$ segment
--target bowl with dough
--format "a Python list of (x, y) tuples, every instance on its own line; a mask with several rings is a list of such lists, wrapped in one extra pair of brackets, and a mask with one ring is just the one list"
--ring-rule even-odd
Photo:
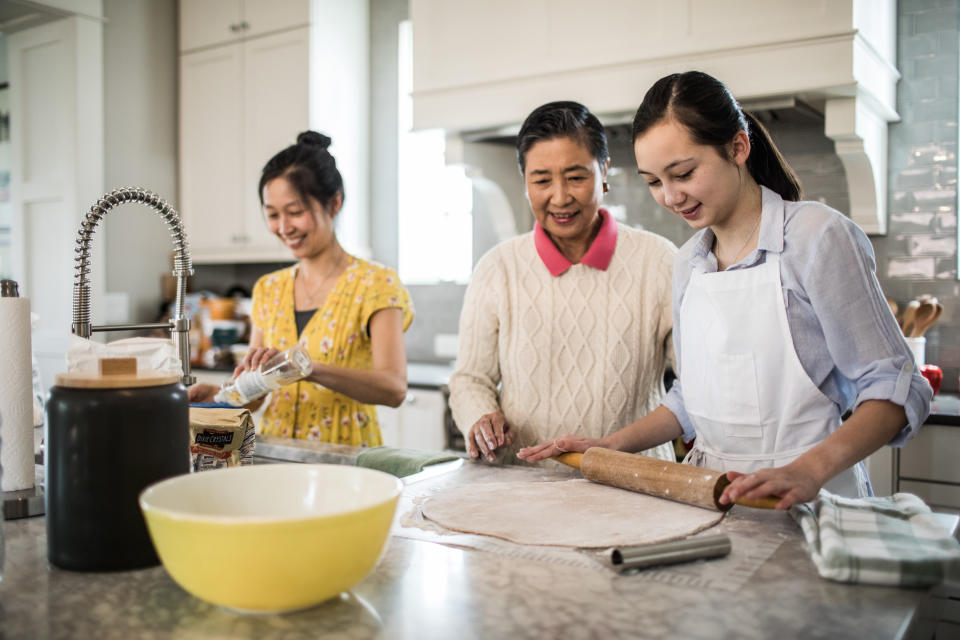
[(333, 464), (270, 464), (235, 467), (178, 476), (153, 484), (141, 493), (139, 502), (158, 556), (171, 577), (186, 591), (203, 600), (237, 611), (262, 613), (291, 611), (311, 607), (355, 586), (373, 569), (383, 550), (403, 484), (396, 477), (373, 469)]

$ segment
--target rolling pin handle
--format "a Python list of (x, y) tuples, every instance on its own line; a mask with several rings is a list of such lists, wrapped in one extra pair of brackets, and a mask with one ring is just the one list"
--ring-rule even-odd
[(577, 452), (566, 452), (554, 457), (555, 460), (562, 463), (577, 469), (581, 468), (581, 461), (584, 454)]
[(734, 501), (733, 503), (722, 504), (718, 501), (725, 489), (731, 482), (725, 473), (718, 478), (714, 491), (714, 501), (718, 509), (722, 511), (727, 511), (735, 504), (748, 507), (767, 509), (775, 509), (781, 498), (773, 495), (755, 499), (747, 499), (741, 498)]
[(742, 498), (735, 501), (735, 504), (748, 507), (766, 509), (775, 509), (781, 498), (777, 496), (765, 496), (765, 497), (754, 499), (746, 499)]

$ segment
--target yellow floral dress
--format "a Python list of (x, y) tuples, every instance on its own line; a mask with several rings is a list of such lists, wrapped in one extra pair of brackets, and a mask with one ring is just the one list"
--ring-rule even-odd
[[(252, 323), (263, 331), (264, 345), (283, 350), (299, 342), (306, 347), (313, 360), (335, 366), (368, 370), (372, 365), (371, 341), (368, 332), (368, 321), (376, 311), (387, 308), (400, 308), (403, 315), (403, 331), (407, 330), (415, 315), (412, 300), (393, 269), (352, 256), (351, 261), (322, 306), (313, 314), (298, 340), (294, 311), (294, 281), (297, 265), (262, 276), (256, 283), (253, 293)], [(375, 408), (311, 382), (301, 381), (273, 391), (261, 420), (259, 432), (266, 435), (310, 439), (356, 446), (380, 446), (382, 441)]]

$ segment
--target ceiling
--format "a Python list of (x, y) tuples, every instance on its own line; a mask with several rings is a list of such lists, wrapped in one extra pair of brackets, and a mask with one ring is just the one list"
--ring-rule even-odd
[(43, 23), (58, 19), (67, 16), (68, 12), (27, 0), (4, 0), (0, 5), (0, 33), (6, 34), (33, 27)]

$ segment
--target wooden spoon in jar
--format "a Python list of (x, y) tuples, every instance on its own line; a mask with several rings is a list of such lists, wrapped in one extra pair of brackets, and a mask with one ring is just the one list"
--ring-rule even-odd
[(914, 326), (910, 337), (922, 337), (927, 330), (935, 323), (942, 313), (943, 308), (936, 298), (932, 298), (921, 302), (914, 316)]
[(911, 337), (914, 329), (915, 320), (915, 315), (921, 304), (920, 300), (914, 299), (908, 304), (903, 313), (902, 324), (901, 326), (904, 336)]

